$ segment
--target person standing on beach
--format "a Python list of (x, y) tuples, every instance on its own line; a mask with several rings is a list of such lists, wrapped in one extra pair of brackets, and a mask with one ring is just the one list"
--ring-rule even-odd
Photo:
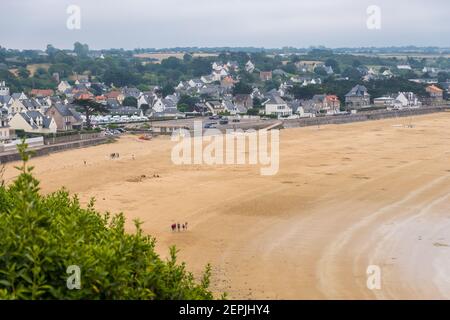
[(179, 233), (180, 231), (180, 223), (178, 223), (177, 226)]

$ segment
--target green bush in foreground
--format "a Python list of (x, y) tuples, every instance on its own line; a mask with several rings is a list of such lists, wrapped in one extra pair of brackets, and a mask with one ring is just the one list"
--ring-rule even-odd
[[(133, 234), (127, 234), (124, 229), (125, 218), (122, 214), (112, 216), (95, 211), (92, 201), (86, 208), (82, 208), (76, 196), (72, 197), (63, 189), (47, 196), (39, 195), (39, 182), (32, 176), (32, 167), (26, 166), (30, 156), (26, 151), (27, 145), (23, 144), (18, 146), (23, 158), (23, 165), (16, 168), (21, 171), (18, 177), (10, 186), (0, 185), (0, 299), (213, 299), (212, 294), (209, 290), (210, 267), (208, 265), (200, 281), (196, 282), (191, 274), (185, 270), (185, 265), (177, 263), (175, 247), (170, 249), (171, 258), (164, 262), (155, 252), (155, 240), (143, 234), (139, 222), (135, 222), (137, 231)], [(79, 265), (81, 272), (81, 288), (70, 290), (67, 286), (67, 279), (72, 275), (66, 271), (70, 265)]]

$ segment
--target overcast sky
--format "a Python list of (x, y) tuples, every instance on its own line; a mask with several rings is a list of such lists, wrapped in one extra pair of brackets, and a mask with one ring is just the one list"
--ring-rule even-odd
[[(1, 0), (0, 45), (7, 48), (30, 49), (39, 49), (51, 44), (59, 48), (72, 48), (75, 41), (86, 43), (93, 49), (112, 48), (160, 48), (180, 46), (249, 46), (273, 48), (286, 46), (303, 47), (322, 45), (329, 47), (390, 46), (414, 45), (421, 46), (450, 46), (450, 0), (264, 0), (79, 0)], [(368, 16), (366, 10), (371, 4), (381, 7), (381, 30), (368, 30), (366, 23)], [(70, 30), (65, 26), (69, 16), (66, 12), (68, 5), (78, 5), (81, 10), (81, 30)]]

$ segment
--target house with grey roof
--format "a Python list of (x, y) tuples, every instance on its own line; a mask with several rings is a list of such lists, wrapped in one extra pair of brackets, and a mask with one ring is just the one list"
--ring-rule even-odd
[(265, 114), (270, 115), (276, 115), (279, 117), (289, 116), (292, 115), (292, 110), (288, 105), (280, 96), (276, 94), (272, 94), (267, 101), (263, 102), (263, 106), (265, 107)]
[(80, 130), (82, 127), (83, 121), (80, 114), (75, 110), (75, 108), (68, 105), (59, 104), (55, 104), (48, 109), (45, 113), (46, 116), (53, 118), (57, 126), (57, 131), (63, 131)]
[(142, 93), (137, 100), (138, 102), (138, 108), (141, 108), (142, 105), (147, 105), (151, 107), (154, 103), (157, 98), (157, 95), (154, 93)]
[(110, 110), (116, 109), (121, 107), (121, 105), (117, 99), (113, 98), (108, 98), (106, 101), (107, 108)]
[(207, 101), (205, 104), (210, 112), (213, 114), (217, 114), (225, 111), (223, 104), (219, 101), (217, 100), (213, 100), (211, 101)]
[(345, 96), (345, 103), (347, 108), (350, 109), (359, 109), (370, 106), (370, 95), (366, 87), (361, 85), (357, 85), (351, 89)]
[(11, 119), (9, 123), (10, 127), (15, 130), (22, 130), (29, 133), (57, 133), (57, 126), (55, 120), (52, 118), (44, 115), (38, 111), (23, 111), (15, 114)]
[(249, 109), (253, 108), (253, 99), (251, 95), (249, 94), (236, 94), (233, 99), (235, 105), (239, 107), (242, 110), (246, 110), (245, 112)]
[(133, 97), (137, 99), (138, 99), (141, 94), (141, 91), (139, 89), (131, 87), (132, 88), (127, 87), (123, 87), (122, 89), (122, 93), (126, 99), (126, 97)]
[(24, 100), (29, 98), (25, 95), (26, 94), (22, 92), (20, 93), (14, 93), (11, 95), (14, 100)]
[(8, 95), (0, 95), (0, 107), (7, 107), (14, 101), (12, 97)]
[(225, 99), (225, 100), (222, 101), (222, 105), (224, 109), (224, 111), (229, 113), (232, 115), (240, 114), (244, 114), (247, 113), (247, 108), (246, 108), (241, 105), (234, 104), (233, 101)]
[(21, 100), (21, 102), (24, 106), (26, 110), (32, 111), (33, 110), (37, 110), (42, 111), (42, 105), (38, 103), (39, 102), (34, 99), (24, 99), (26, 100)]

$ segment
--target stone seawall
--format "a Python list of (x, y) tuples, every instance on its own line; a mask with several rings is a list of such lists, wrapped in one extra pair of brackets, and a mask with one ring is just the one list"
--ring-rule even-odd
[[(43, 146), (38, 148), (31, 149), (34, 153), (34, 157), (42, 156), (61, 151), (97, 145), (105, 143), (114, 140), (108, 137), (102, 137), (102, 138), (87, 140), (78, 141), (59, 144)], [(7, 153), (0, 154), (0, 163), (5, 163), (15, 161), (17, 161), (21, 159), (20, 155), (16, 152), (9, 152)]]
[(360, 113), (349, 115), (320, 117), (299, 119), (287, 120), (283, 120), (283, 128), (289, 128), (334, 124), (341, 124), (364, 121), (388, 119), (388, 118), (405, 117), (422, 115), (439, 112), (443, 112), (450, 109), (449, 107), (428, 107), (424, 108), (407, 110), (389, 111), (377, 111), (364, 113)]

